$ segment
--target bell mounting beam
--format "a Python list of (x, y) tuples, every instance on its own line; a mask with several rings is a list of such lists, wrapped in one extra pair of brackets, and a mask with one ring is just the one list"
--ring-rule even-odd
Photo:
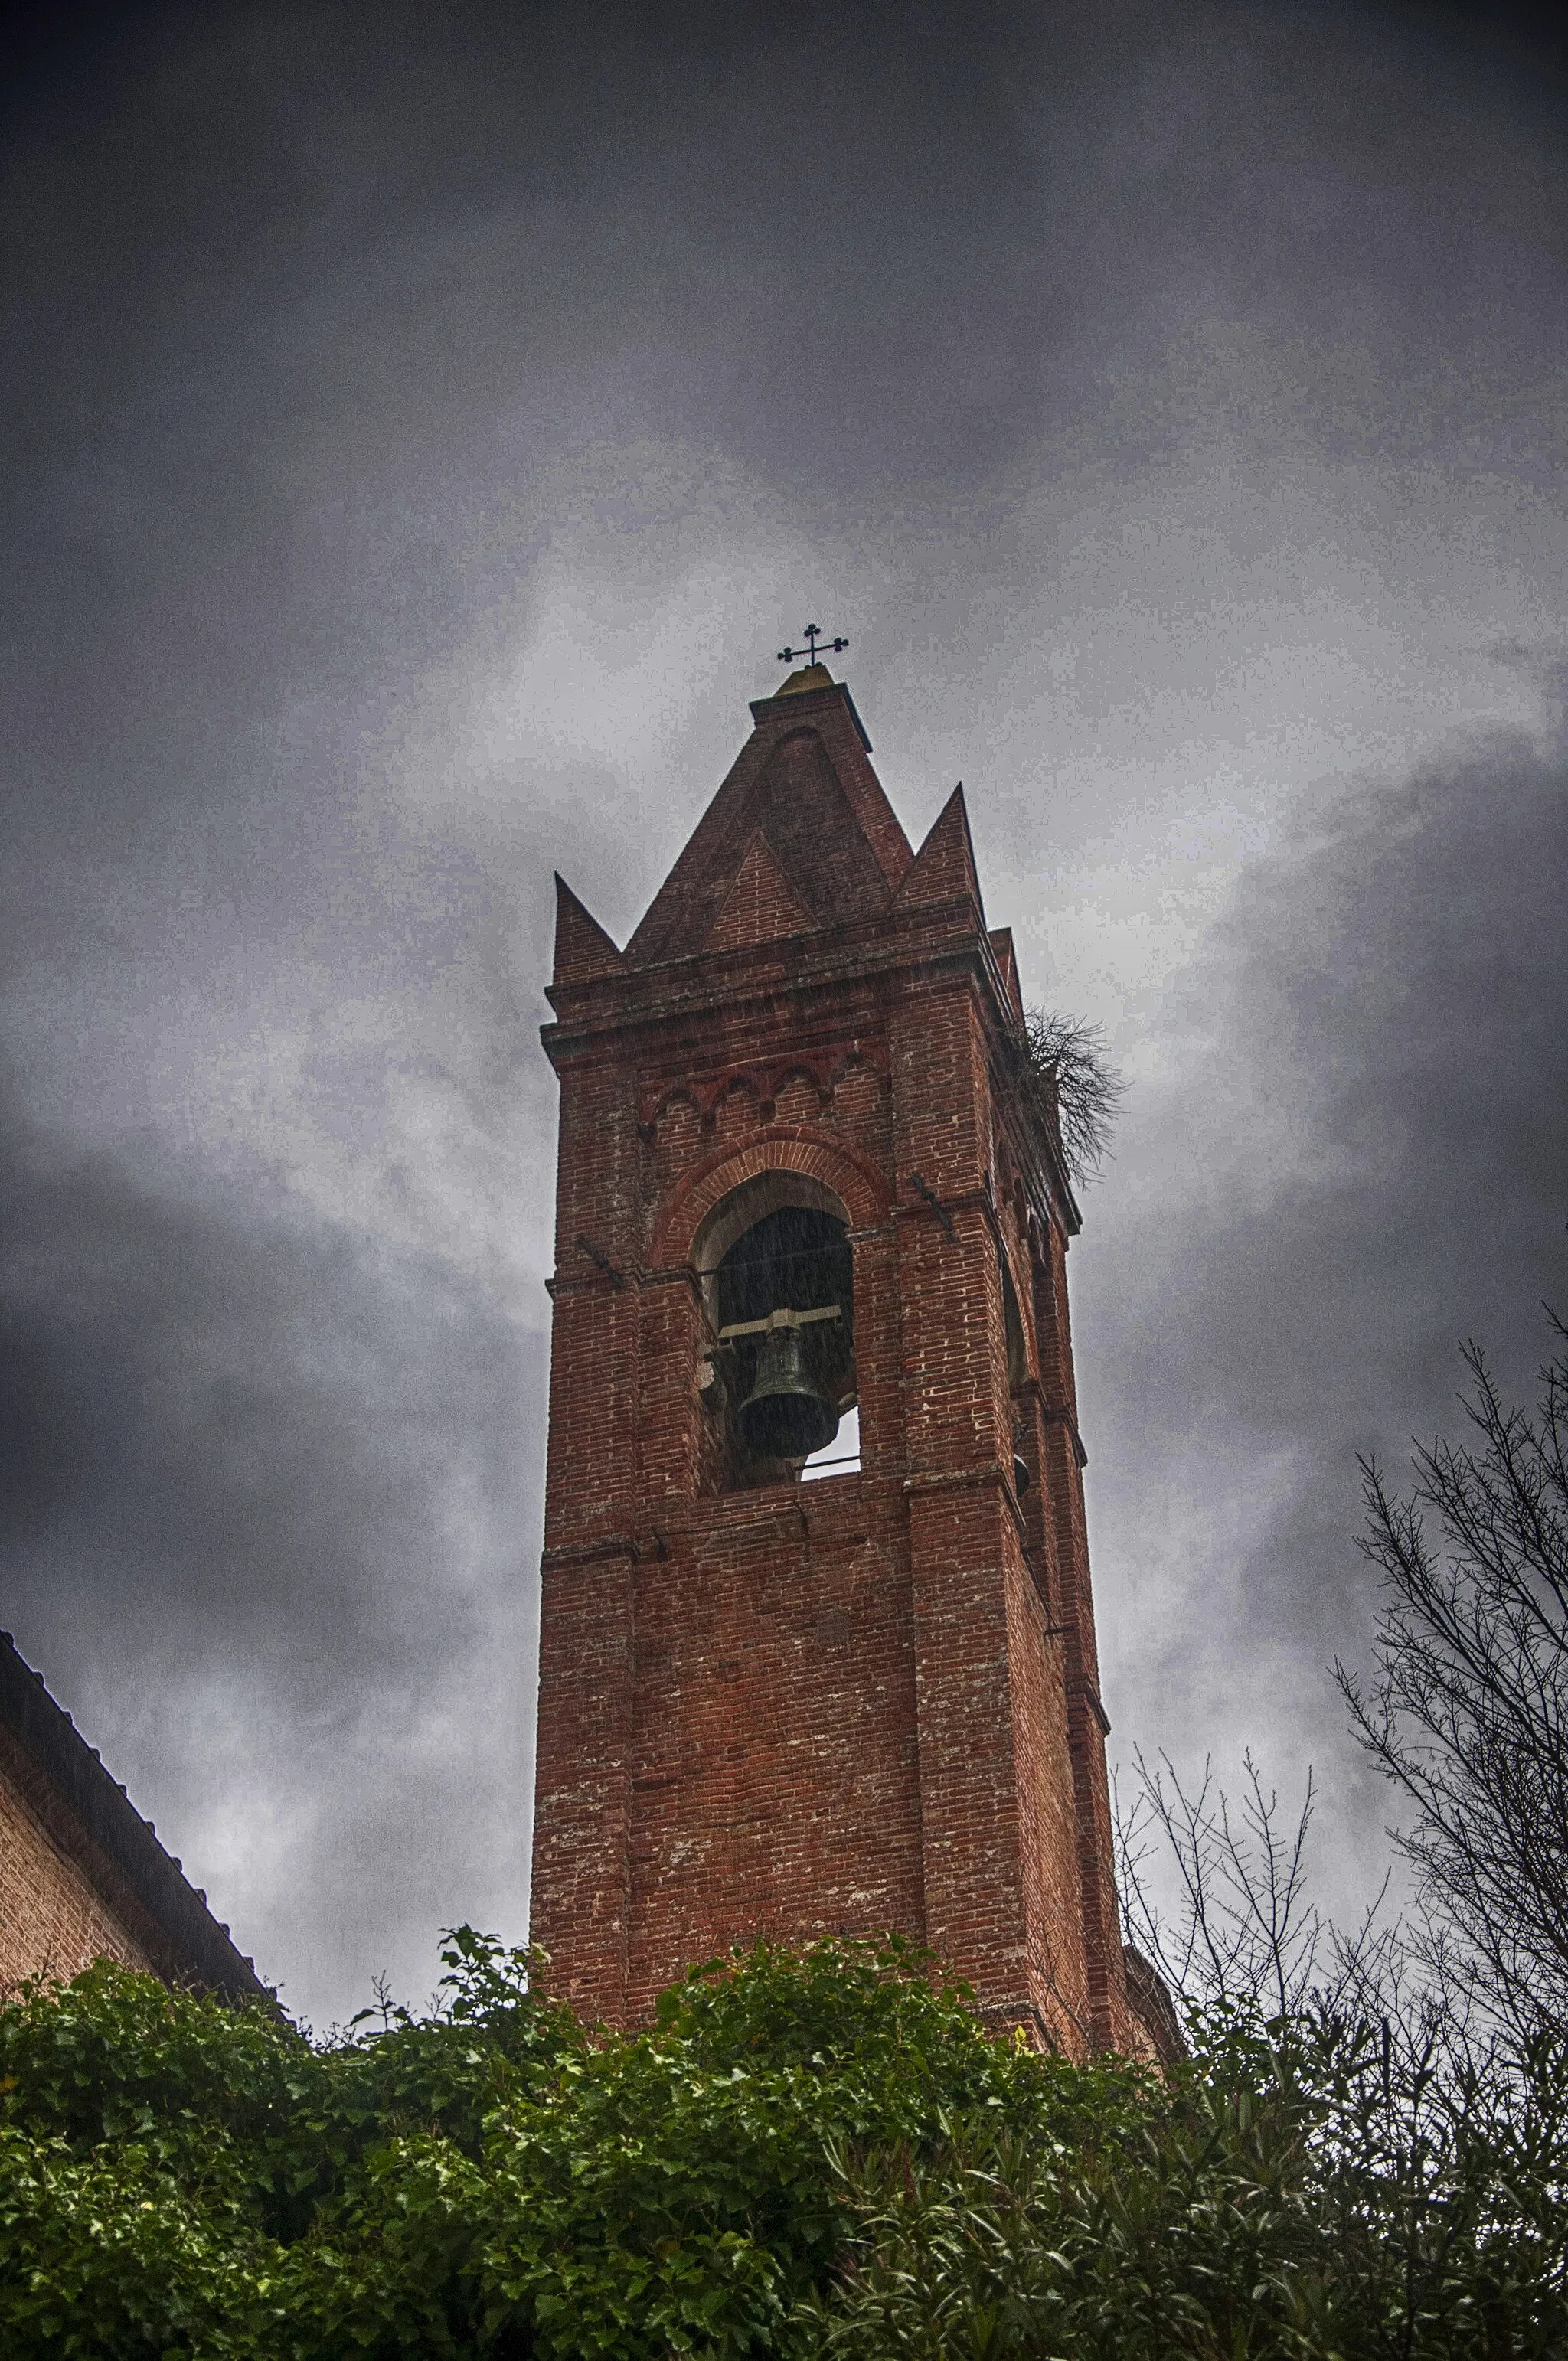
[(782, 1308), (762, 1318), (748, 1322), (726, 1324), (718, 1332), (718, 1340), (722, 1345), (740, 1337), (784, 1329), (795, 1329), (816, 1323), (841, 1320), (841, 1309), (838, 1304), (799, 1312)]

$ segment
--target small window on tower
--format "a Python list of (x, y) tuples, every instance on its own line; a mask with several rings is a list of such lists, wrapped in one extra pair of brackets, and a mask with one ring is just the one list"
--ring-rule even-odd
[[(726, 1422), (723, 1487), (728, 1489), (787, 1479), (814, 1461), (837, 1456), (841, 1423), (856, 1406), (851, 1256), (845, 1220), (821, 1206), (784, 1202), (761, 1212), (719, 1255), (705, 1290), (716, 1334), (722, 1400), (716, 1407)], [(858, 1432), (843, 1457), (858, 1447)]]

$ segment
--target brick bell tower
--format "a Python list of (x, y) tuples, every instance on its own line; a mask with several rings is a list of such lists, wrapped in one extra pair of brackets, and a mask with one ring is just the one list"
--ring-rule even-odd
[(961, 789), (914, 851), (878, 780), (850, 690), (813, 662), (751, 708), (754, 730), (624, 951), (561, 882), (547, 1049), (562, 1086), (532, 1920), (557, 1992), (597, 2020), (635, 2025), (676, 1972), (737, 1940), (903, 1930), (973, 1984), (982, 2010), (1069, 2052), (1145, 2046), (1130, 2007), (1118, 1933), (1064, 1266), (1079, 1218), (1051, 1115), (1027, 1082), (1011, 937), (986, 929)]

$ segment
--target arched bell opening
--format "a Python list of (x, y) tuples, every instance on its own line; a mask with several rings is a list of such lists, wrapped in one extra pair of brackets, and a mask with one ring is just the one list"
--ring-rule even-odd
[(858, 1398), (854, 1354), (853, 1273), (847, 1210), (830, 1190), (800, 1176), (769, 1172), (744, 1185), (715, 1210), (695, 1253), (713, 1340), (704, 1400), (722, 1436), (715, 1465), (719, 1489), (740, 1488), (796, 1477), (806, 1461), (828, 1448)]

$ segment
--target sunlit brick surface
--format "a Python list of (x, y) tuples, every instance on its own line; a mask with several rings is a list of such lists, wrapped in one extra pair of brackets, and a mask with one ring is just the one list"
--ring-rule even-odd
[(57, 1848), (11, 1780), (0, 1770), (0, 1993), (30, 1975), (66, 1981), (102, 1955), (144, 1970), (152, 1963), (132, 1936), (111, 1914), (78, 1868)]

